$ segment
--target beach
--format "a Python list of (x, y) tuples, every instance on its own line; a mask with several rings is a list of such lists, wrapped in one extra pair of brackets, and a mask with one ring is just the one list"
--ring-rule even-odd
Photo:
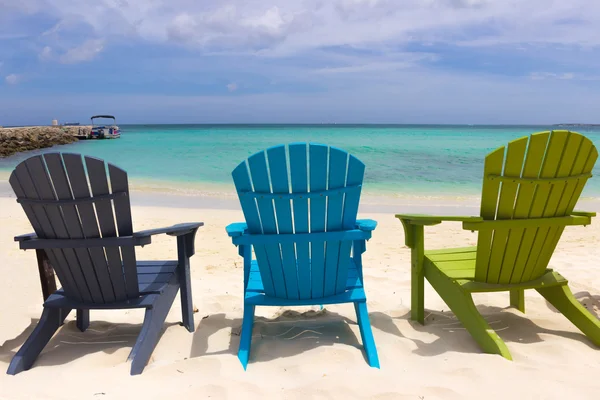
[[(210, 196), (173, 196), (136, 189), (132, 195), (134, 230), (140, 230), (193, 221), (205, 222), (196, 237), (196, 255), (190, 260), (196, 331), (192, 334), (180, 325), (180, 302), (176, 300), (167, 318), (163, 335), (142, 375), (130, 377), (127, 356), (139, 332), (143, 317), (143, 311), (91, 311), (91, 327), (83, 334), (75, 327), (74, 312), (46, 347), (32, 369), (15, 376), (0, 374), (0, 399), (61, 399), (182, 398), (258, 398), (313, 399), (356, 398), (391, 399), (561, 398), (596, 399), (600, 390), (597, 374), (600, 352), (563, 316), (534, 291), (526, 291), (526, 315), (509, 307), (508, 293), (477, 294), (474, 299), (483, 316), (507, 344), (515, 361), (482, 353), (470, 335), (453, 316), (439, 296), (426, 284), (426, 326), (410, 321), (410, 250), (404, 246), (403, 229), (393, 213), (437, 210), (446, 214), (477, 214), (477, 198), (462, 200), (437, 198), (404, 200), (365, 196), (358, 218), (372, 218), (379, 222), (363, 258), (369, 313), (382, 369), (367, 366), (352, 305), (330, 305), (320, 312), (319, 307), (257, 307), (249, 369), (245, 372), (236, 356), (243, 308), (242, 261), (225, 232), (225, 225), (244, 219), (233, 195), (226, 198)], [(0, 295), (0, 370), (4, 371), (42, 313), (42, 298), (34, 252), (20, 251), (11, 237), (33, 230), (4, 180), (0, 185), (0, 252), (3, 256), (4, 283)], [(567, 228), (549, 265), (567, 278), (576, 297), (596, 315), (600, 315), (600, 246), (600, 224), (596, 220), (591, 226)], [(469, 246), (476, 244), (476, 234), (462, 230), (460, 223), (447, 223), (426, 228), (426, 248)], [(151, 245), (137, 249), (138, 259), (167, 259), (177, 257), (174, 238), (158, 236)], [(576, 208), (600, 212), (597, 199), (587, 199)], [(132, 187), (145, 187), (133, 180)]]

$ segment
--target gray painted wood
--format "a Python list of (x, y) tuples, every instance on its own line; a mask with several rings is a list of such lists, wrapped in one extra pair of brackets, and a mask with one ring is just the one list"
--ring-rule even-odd
[[(72, 309), (77, 310), (77, 327), (83, 332), (89, 327), (89, 309), (115, 309), (146, 308), (146, 313), (141, 332), (131, 354), (132, 361), (131, 374), (141, 373), (155, 348), (166, 317), (178, 290), (182, 289), (182, 317), (184, 326), (190, 331), (194, 330), (189, 264), (189, 259), (194, 253), (194, 236), (202, 223), (190, 223), (133, 233), (126, 173), (114, 166), (106, 165), (103, 161), (75, 154), (50, 154), (30, 158), (17, 166), (9, 181), (36, 233), (14, 238), (22, 249), (36, 249), (42, 265), (52, 264), (64, 288), (57, 290), (49, 284), (44, 290), (44, 311), (38, 325), (11, 362), (8, 373), (15, 374), (31, 367), (39, 354)], [(178, 259), (173, 261), (148, 261), (136, 262), (134, 246), (151, 243), (151, 236), (158, 234), (177, 236)]]
[(44, 308), (42, 315), (35, 329), (13, 358), (7, 371), (7, 374), (14, 375), (18, 373), (31, 368), (37, 357), (61, 325), (68, 314), (71, 311), (67, 309), (51, 308)]
[[(59, 279), (65, 290), (69, 295), (81, 301), (86, 300), (91, 300), (91, 297), (83, 297), (70, 271), (65, 270), (66, 262), (64, 251), (61, 249), (48, 249), (46, 252), (50, 261), (58, 275)], [(39, 199), (37, 192), (30, 175), (25, 161), (17, 166), (11, 175), (9, 182), (17, 197)], [(22, 207), (29, 219), (38, 237), (43, 237), (56, 238), (45, 210), (41, 205), (23, 204)]]
[[(125, 279), (126, 292), (128, 297), (134, 297), (139, 295), (136, 271), (136, 257), (133, 247), (121, 247), (121, 252), (123, 263), (123, 268)], [(114, 206), (118, 232), (120, 236), (128, 236), (133, 234), (133, 227), (132, 223), (130, 201), (129, 196), (124, 196), (114, 199)], [(109, 172), (111, 183), (112, 191), (124, 192), (129, 193), (128, 180), (126, 172), (116, 166), (109, 164)]]
[(177, 279), (173, 279), (167, 286), (161, 296), (157, 298), (152, 308), (146, 310), (142, 329), (128, 358), (132, 361), (131, 366), (131, 375), (141, 374), (158, 342), (166, 318), (176, 296), (179, 286)]
[[(81, 155), (75, 154), (63, 154), (62, 156), (74, 199), (86, 198), (90, 197), (90, 193), (84, 168)], [(90, 248), (89, 251), (94, 265), (81, 264), (81, 268), (88, 284), (90, 293), (95, 303), (101, 303), (105, 301), (102, 295), (102, 291), (96, 274), (107, 274), (108, 269), (103, 249), (99, 248)], [(77, 206), (83, 232), (86, 238), (100, 238), (97, 220), (92, 203), (82, 203)]]
[[(122, 300), (128, 297), (125, 288), (125, 280), (122, 268), (120, 249), (112, 247), (113, 248), (105, 248), (106, 257), (115, 295), (118, 300)], [(102, 160), (86, 157), (85, 160), (93, 196), (101, 196), (109, 194), (109, 188), (106, 173), (105, 164)], [(101, 234), (103, 238), (112, 237), (116, 237), (117, 233), (116, 229), (111, 201), (107, 200), (94, 203)]]

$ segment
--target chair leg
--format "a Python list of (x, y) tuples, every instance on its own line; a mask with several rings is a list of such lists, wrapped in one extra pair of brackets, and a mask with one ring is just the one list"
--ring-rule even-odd
[(545, 288), (537, 288), (536, 290), (578, 328), (597, 346), (600, 346), (600, 320), (583, 307), (579, 301), (575, 298), (567, 285), (557, 286)]
[(11, 361), (6, 374), (14, 375), (30, 368), (33, 364), (40, 353), (61, 325), (68, 314), (70, 310), (54, 308), (44, 308), (42, 315), (36, 327)]
[(485, 353), (494, 354), (498, 354), (509, 360), (513, 359), (506, 345), (493, 329), (490, 327), (474, 305), (471, 294), (465, 291), (457, 284), (445, 276), (440, 272), (432, 269), (427, 275), (428, 280), (449, 307), (454, 314), (476, 341), (480, 347)]
[(418, 322), (423, 325), (425, 316), (424, 305), (424, 282), (425, 278), (424, 257), (424, 231), (423, 226), (411, 226), (410, 231), (412, 236), (413, 244), (411, 251), (411, 319)]
[(85, 331), (89, 326), (90, 322), (89, 317), (89, 309), (77, 309), (76, 312), (77, 323), (77, 327), (81, 332), (85, 332)]
[(189, 245), (187, 236), (178, 236), (178, 277), (180, 288), (180, 292), (182, 315), (182, 321), (185, 328), (190, 332), (194, 332), (194, 328), (193, 305), (191, 287), (190, 267), (188, 253), (188, 247)]
[(525, 307), (524, 290), (511, 290), (510, 293), (510, 305), (515, 308), (524, 313), (525, 313)]
[(363, 344), (369, 365), (374, 368), (380, 368), (378, 356), (373, 336), (367, 308), (366, 301), (354, 302), (355, 310)]
[(252, 334), (254, 319), (255, 307), (254, 305), (244, 304), (244, 312), (241, 332), (240, 337), (240, 341), (238, 353), (238, 357), (243, 366), (244, 370), (246, 370), (249, 358), (250, 350), (251, 346)]
[(152, 353), (157, 345), (165, 320), (177, 294), (178, 289), (178, 285), (171, 283), (156, 300), (151, 308), (145, 310), (145, 316), (141, 331), (131, 352), (128, 359), (132, 360), (131, 371), (131, 375), (141, 374), (148, 362)]

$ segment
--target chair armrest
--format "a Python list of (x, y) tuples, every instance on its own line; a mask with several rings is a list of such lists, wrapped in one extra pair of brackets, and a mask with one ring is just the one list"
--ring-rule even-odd
[(415, 225), (436, 225), (442, 222), (478, 222), (483, 221), (483, 217), (473, 216), (436, 216), (432, 215), (410, 214), (396, 214), (395, 217), (400, 220), (404, 223)]
[(356, 229), (358, 229), (362, 231), (374, 231), (377, 226), (377, 221), (369, 219), (362, 219), (360, 220), (356, 220)]
[(571, 212), (571, 215), (576, 216), (597, 217), (596, 216), (596, 212), (589, 212), (577, 210), (575, 210)]
[(68, 249), (83, 248), (108, 247), (137, 246), (143, 246), (152, 242), (150, 236), (135, 237), (131, 236), (122, 236), (120, 237), (94, 238), (70, 239), (39, 239), (35, 238), (19, 242), (19, 248), (23, 250), (34, 249), (49, 249), (64, 248)]
[(240, 236), (247, 232), (247, 224), (242, 222), (238, 223), (233, 223), (229, 224), (226, 228), (227, 233), (229, 237), (235, 237)]
[(196, 230), (205, 224), (201, 222), (197, 223), (186, 223), (178, 224), (168, 227), (153, 229), (146, 230), (133, 233), (132, 237), (138, 238), (143, 237), (147, 237), (160, 234), (166, 234), (172, 236), (179, 236), (187, 234), (192, 232)]
[(562, 227), (568, 226), (583, 225), (585, 226), (591, 223), (591, 217), (589, 216), (569, 215), (571, 216), (553, 217), (516, 219), (494, 220), (489, 220), (473, 222), (463, 222), (463, 229), (473, 231), (524, 228)]
[(29, 234), (25, 234), (19, 235), (14, 237), (14, 241), (19, 242), (35, 239), (37, 239), (37, 234), (35, 233), (27, 233)]

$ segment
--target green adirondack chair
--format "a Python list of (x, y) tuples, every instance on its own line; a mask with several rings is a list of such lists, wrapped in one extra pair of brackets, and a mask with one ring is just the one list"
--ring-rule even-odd
[[(510, 291), (510, 305), (524, 312), (524, 289), (534, 289), (582, 331), (595, 345), (600, 346), (600, 321), (583, 307), (574, 297), (565, 278), (548, 267), (549, 261), (565, 227), (572, 225), (588, 225), (596, 213), (573, 211), (598, 156), (598, 151), (589, 139), (575, 132), (563, 131), (538, 133), (512, 141), (507, 148), (501, 147), (489, 154), (485, 160), (480, 217), (452, 217), (396, 214), (404, 226), (406, 245), (411, 248), (411, 319), (424, 323), (424, 278), (426, 278), (481, 347), (485, 353), (499, 354), (508, 359), (512, 358), (507, 346), (485, 321), (474, 305), (471, 294), (477, 292)], [(424, 246), (424, 226), (435, 225), (444, 221), (461, 221), (465, 230), (478, 231), (477, 247), (426, 250)]]

